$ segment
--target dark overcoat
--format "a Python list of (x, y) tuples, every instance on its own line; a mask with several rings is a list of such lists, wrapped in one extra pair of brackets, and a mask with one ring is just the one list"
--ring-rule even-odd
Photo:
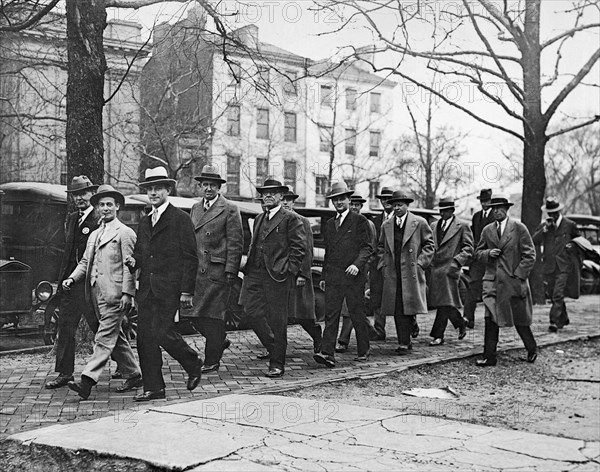
[[(517, 325), (522, 326), (529, 326), (532, 322), (532, 299), (528, 279), (530, 273), (535, 263), (536, 255), (533, 241), (525, 225), (518, 221), (508, 218), (502, 237), (499, 240), (495, 224), (490, 224), (483, 230), (480, 241), (476, 250), (476, 257), (485, 264), (485, 273), (483, 279), (483, 301), (486, 308), (486, 316), (491, 316), (492, 320), (501, 327)], [(489, 258), (490, 251), (496, 248), (501, 250), (500, 256), (496, 258)]]
[(436, 250), (432, 261), (428, 295), (429, 307), (451, 306), (462, 308), (459, 292), (459, 279), (461, 271), (461, 267), (467, 265), (473, 256), (474, 252), (472, 234), (467, 224), (454, 217), (442, 240), (438, 241), (438, 226), (443, 220), (438, 220), (431, 225)]
[[(401, 251), (403, 314), (408, 315), (427, 314), (426, 283), (425, 271), (431, 264), (435, 248), (431, 229), (425, 219), (408, 211), (405, 222), (403, 240)], [(378, 253), (378, 268), (382, 270), (384, 283), (381, 308), (382, 314), (394, 314), (396, 301), (397, 280), (395, 255), (397, 251), (394, 245), (394, 232), (395, 218), (391, 218), (383, 223), (377, 249)]]
[(237, 206), (219, 195), (208, 211), (204, 212), (204, 199), (194, 205), (191, 211), (191, 219), (194, 226), (196, 243), (198, 255), (198, 269), (196, 275), (196, 290), (194, 295), (192, 311), (186, 316), (203, 317), (224, 320), (230, 288), (227, 282), (227, 273), (237, 276), (241, 262), (243, 247), (243, 235), (241, 215)]
[[(484, 217), (484, 212), (481, 210), (473, 214), (471, 227), (473, 238), (473, 246), (476, 248), (481, 236), (484, 227), (491, 223), (496, 222), (491, 208), (488, 213), (487, 217)], [(485, 271), (485, 266), (474, 257), (474, 250), (473, 252), (473, 257), (469, 265), (469, 276), (472, 281), (481, 281)]]
[(136, 261), (136, 268), (140, 268), (139, 281), (139, 288), (136, 297), (138, 301), (144, 300), (151, 291), (159, 298), (163, 299), (169, 303), (176, 303), (182, 293), (194, 294), (195, 280), (198, 263), (196, 244), (193, 224), (188, 214), (169, 203), (167, 207), (153, 229), (150, 217), (145, 216), (140, 220), (137, 239), (133, 256)]
[(99, 217), (95, 210), (92, 210), (83, 222), (81, 226), (78, 225), (79, 215), (78, 211), (73, 212), (68, 215), (65, 224), (65, 250), (61, 262), (58, 280), (58, 285), (60, 290), (62, 281), (70, 275), (84, 255), (88, 239), (91, 233), (98, 228), (98, 221)]
[(301, 265), (300, 273), (306, 280), (305, 286), (300, 287), (294, 286), (292, 295), (290, 299), (289, 317), (296, 319), (316, 319), (315, 311), (314, 290), (312, 279), (312, 270), (314, 243), (313, 236), (309, 220), (305, 217), (298, 215), (302, 221), (306, 237), (306, 253)]

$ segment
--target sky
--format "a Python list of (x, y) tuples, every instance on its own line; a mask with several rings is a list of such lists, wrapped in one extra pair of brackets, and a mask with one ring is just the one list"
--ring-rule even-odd
[[(235, 0), (226, 0), (218, 3), (218, 11), (227, 18), (228, 24), (234, 29), (249, 24), (258, 25), (260, 40), (288, 50), (294, 53), (316, 59), (335, 56), (347, 45), (362, 46), (372, 44), (376, 39), (371, 32), (361, 24), (349, 25), (341, 29), (340, 9), (335, 12), (317, 11), (310, 0), (286, 0), (243, 2)], [(483, 186), (498, 184), (499, 176), (516, 175), (505, 155), (520, 154), (522, 146), (520, 140), (480, 124), (453, 108), (441, 103), (434, 117), (436, 126), (451, 126), (470, 135), (465, 140), (466, 155), (463, 170), (469, 177), (470, 184), (461, 192), (473, 195)], [(518, 122), (503, 118), (473, 86), (465, 82), (439, 82), (435, 86), (443, 89), (445, 94), (469, 109), (500, 121), (504, 125), (519, 129)], [(144, 27), (144, 34), (148, 34), (153, 24), (166, 21), (173, 22), (185, 17), (188, 5), (175, 2), (165, 2), (135, 11), (118, 11), (114, 14), (121, 19), (139, 21)], [(432, 19), (448, 22), (452, 13), (462, 8), (460, 0), (442, 0), (434, 3), (432, 10), (422, 13), (422, 25), (411, 30), (411, 39), (416, 45), (427, 44), (432, 36), (429, 26)], [(572, 4), (561, 0), (543, 0), (541, 38), (552, 37), (572, 24), (573, 17), (567, 14), (555, 14)], [(585, 40), (566, 44), (562, 54), (562, 69), (567, 72), (577, 70), (600, 44), (598, 33), (586, 35)], [(563, 110), (569, 116), (600, 114), (600, 98), (597, 87), (582, 87), (567, 100)], [(400, 104), (407, 100), (424, 109), (429, 97), (426, 91), (414, 89), (410, 84), (400, 83), (396, 90)], [(399, 19), (388, 13), (376, 17), (381, 29), (390, 35)], [(474, 34), (466, 34), (456, 38), (456, 44), (463, 48), (481, 48), (482, 44)], [(395, 116), (400, 132), (411, 132), (406, 108), (402, 105)], [(542, 70), (552, 72), (555, 54), (550, 50), (548, 55), (543, 56)], [(600, 85), (600, 69), (597, 63), (587, 82)], [(582, 23), (600, 21), (600, 14), (597, 10), (594, 15), (583, 19)], [(554, 96), (558, 89), (554, 88), (544, 97)], [(407, 63), (405, 67), (421, 67), (418, 63)], [(499, 93), (508, 96), (509, 91), (499, 89)], [(557, 123), (566, 117), (559, 114)], [(383, 56), (378, 65), (387, 61)], [(491, 83), (489, 87), (502, 87)], [(470, 2), (477, 9), (477, 2)]]

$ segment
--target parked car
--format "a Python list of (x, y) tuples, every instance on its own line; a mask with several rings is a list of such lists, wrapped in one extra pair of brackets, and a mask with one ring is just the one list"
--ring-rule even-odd
[(580, 285), (582, 294), (591, 294), (600, 293), (600, 217), (591, 215), (569, 214), (567, 217), (575, 222), (582, 236), (590, 242), (595, 253), (588, 253), (584, 256)]

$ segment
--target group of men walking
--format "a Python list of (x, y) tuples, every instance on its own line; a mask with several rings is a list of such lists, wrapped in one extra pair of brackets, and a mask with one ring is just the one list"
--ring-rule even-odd
[[(297, 194), (277, 180), (269, 178), (258, 188), (264, 211), (255, 218), (239, 301), (243, 305), (250, 325), (266, 350), (256, 357), (270, 360), (266, 377), (276, 378), (284, 376), (288, 320), (295, 319), (312, 339), (315, 361), (327, 367), (336, 366), (335, 353), (346, 351), (353, 328), (357, 339), (357, 362), (369, 360), (371, 340), (384, 340), (386, 315), (394, 315), (399, 355), (409, 355), (419, 331), (417, 315), (428, 313), (428, 306), (437, 309), (429, 346), (443, 345), (448, 321), (458, 330), (458, 340), (465, 338), (467, 328), (473, 328), (475, 305), (481, 296), (485, 306), (484, 357), (476, 362), (480, 366), (495, 366), (499, 327), (515, 326), (527, 350), (526, 361), (535, 362), (538, 350), (531, 331), (532, 301), (527, 279), (536, 260), (534, 241), (544, 246), (544, 266), (552, 299), (550, 330), (556, 331), (569, 323), (564, 302), (564, 271), (560, 258), (570, 240), (578, 235), (574, 224), (560, 215), (561, 207), (555, 199), (548, 199), (544, 208), (549, 216), (532, 238), (523, 224), (507, 216), (512, 203), (505, 197), (483, 189), (479, 197), (483, 209), (473, 216), (472, 229), (456, 217), (454, 200), (442, 197), (438, 207), (441, 218), (432, 224), (408, 210), (413, 199), (402, 191), (384, 188), (379, 196), (384, 211), (372, 222), (359, 213), (364, 200), (342, 182), (333, 183), (327, 196), (337, 213), (321, 228), (326, 248), (319, 288), (325, 293), (325, 329), (316, 322), (312, 276), (313, 238), (309, 221), (293, 210)], [(110, 357), (118, 363), (116, 376), (125, 380), (116, 390), (123, 393), (143, 386), (143, 391), (134, 397), (137, 402), (165, 398), (161, 348), (178, 361), (188, 374), (187, 389), (196, 389), (203, 373), (218, 371), (224, 350), (231, 346), (225, 332), (225, 312), (233, 294), (242, 258), (244, 237), (239, 209), (219, 193), (225, 181), (213, 166), (205, 166), (197, 178), (204, 197), (187, 214), (169, 203), (168, 198), (176, 183), (162, 166), (148, 170), (139, 186), (146, 190), (152, 210), (140, 220), (137, 235), (117, 218), (119, 209), (124, 206), (124, 196), (109, 185), (94, 186), (86, 176), (75, 177), (68, 190), (79, 210), (69, 215), (65, 227), (67, 244), (60, 273), (62, 293), (56, 352), (58, 377), (45, 384), (50, 389), (67, 386), (86, 400)], [(74, 379), (75, 334), (82, 313), (95, 336), (93, 353), (78, 382)], [(185, 308), (191, 313), (193, 326), (205, 337), (205, 362), (175, 329), (178, 312)], [(138, 365), (121, 325), (135, 297), (138, 311)], [(471, 269), (463, 318), (458, 280), (465, 265)], [(367, 320), (364, 293), (369, 286), (374, 323)], [(345, 314), (342, 332), (338, 340), (340, 317)]]

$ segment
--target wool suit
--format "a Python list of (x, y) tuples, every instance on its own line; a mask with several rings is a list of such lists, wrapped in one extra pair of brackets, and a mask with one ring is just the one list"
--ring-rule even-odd
[(395, 321), (399, 344), (406, 347), (411, 345), (410, 336), (416, 314), (427, 314), (426, 285), (425, 271), (429, 268), (433, 258), (435, 247), (431, 229), (425, 219), (413, 214), (409, 211), (406, 215), (403, 228), (398, 228), (395, 218), (391, 218), (383, 224), (377, 249), (379, 262), (378, 267), (382, 272), (384, 280), (381, 313), (393, 313)]
[[(561, 273), (566, 273), (571, 272), (567, 266), (570, 259), (564, 255), (566, 245), (573, 239), (580, 235), (576, 223), (566, 217), (562, 216), (560, 223), (557, 227), (549, 228), (545, 233), (543, 224), (537, 228), (532, 237), (534, 244), (543, 246), (542, 260), (544, 277), (547, 284), (548, 294), (552, 302), (552, 306), (550, 312), (550, 323), (556, 325), (558, 329), (570, 323), (564, 300), (565, 295), (564, 286), (564, 282), (560, 282), (561, 289), (556, 290), (556, 283)], [(578, 280), (579, 276), (574, 277)]]
[(287, 326), (291, 295), (297, 277), (301, 272), (302, 263), (306, 253), (306, 233), (304, 224), (297, 214), (280, 207), (270, 219), (265, 212), (257, 216), (254, 222), (252, 239), (245, 269), (245, 275), (239, 302), (244, 305), (250, 323), (261, 342), (270, 353), (270, 368), (284, 368), (287, 345)]
[[(506, 225), (499, 239), (496, 224), (491, 224), (484, 228), (475, 255), (485, 266), (485, 273), (483, 279), (483, 299), (485, 310), (484, 357), (495, 362), (499, 327), (515, 326), (528, 352), (535, 352), (536, 346), (531, 329), (533, 305), (529, 285), (527, 280), (535, 263), (536, 253), (532, 239), (525, 225), (518, 221), (507, 217)], [(500, 257), (490, 258), (491, 249), (501, 249)]]
[[(485, 266), (479, 261), (473, 257), (469, 264), (469, 277), (470, 281), (468, 287), (465, 299), (464, 316), (472, 327), (475, 319), (474, 316), (478, 301), (481, 300), (482, 292), (482, 280), (485, 270)], [(473, 214), (471, 227), (473, 238), (473, 246), (477, 247), (484, 227), (495, 221), (492, 212), (491, 207), (485, 217), (483, 209)]]
[(462, 307), (459, 292), (459, 279), (462, 266), (468, 264), (474, 253), (472, 235), (468, 225), (460, 221), (453, 216), (449, 226), (444, 233), (442, 229), (443, 220), (438, 220), (432, 224), (432, 231), (436, 250), (430, 268), (430, 273), (428, 297), (428, 306), (437, 308), (436, 317), (431, 332), (431, 337), (443, 339), (448, 319), (452, 322), (455, 328), (463, 327), (464, 321), (458, 309)]
[(65, 234), (66, 242), (59, 272), (58, 284), (60, 296), (60, 316), (58, 320), (58, 335), (55, 346), (56, 356), (55, 371), (64, 374), (71, 375), (74, 371), (75, 350), (76, 342), (75, 337), (82, 313), (92, 332), (96, 333), (98, 326), (98, 320), (91, 305), (85, 299), (85, 288), (83, 283), (75, 283), (69, 291), (62, 291), (62, 281), (71, 274), (85, 253), (86, 247), (90, 234), (98, 228), (98, 214), (93, 210), (79, 226), (79, 212), (75, 211), (68, 215), (65, 224)]
[(138, 308), (138, 335), (137, 346), (144, 385), (144, 391), (154, 391), (163, 389), (165, 385), (161, 370), (162, 366), (161, 346), (179, 362), (189, 375), (199, 375), (202, 364), (197, 352), (189, 346), (175, 329), (174, 318), (180, 304), (180, 297), (182, 293), (193, 295), (198, 261), (194, 229), (189, 215), (169, 203), (164, 212), (154, 227), (149, 216), (144, 216), (140, 221), (137, 240), (133, 256), (136, 262), (135, 269), (140, 269), (137, 298)]
[(243, 238), (242, 220), (238, 207), (219, 194), (206, 212), (204, 199), (194, 205), (190, 215), (194, 228), (199, 262), (196, 277), (196, 286), (191, 313), (193, 325), (206, 337), (205, 354), (206, 365), (213, 365), (219, 362), (222, 355), (222, 347), (225, 336), (225, 315), (231, 290), (226, 274), (232, 274), (237, 278), (242, 256)]
[(125, 312), (119, 309), (122, 295), (127, 294), (133, 297), (135, 293), (135, 276), (127, 268), (124, 263), (125, 258), (132, 254), (136, 239), (135, 232), (117, 219), (115, 219), (104, 227), (100, 227), (90, 235), (84, 256), (70, 276), (75, 283), (85, 280), (85, 297), (92, 305), (99, 322), (94, 342), (94, 351), (82, 374), (97, 382), (102, 371), (111, 356), (118, 362), (119, 370), (125, 379), (139, 375), (140, 371), (129, 343), (121, 327)]
[[(373, 252), (372, 238), (367, 219), (362, 215), (349, 211), (337, 230), (335, 226), (335, 217), (328, 220), (325, 226), (324, 236), (325, 250), (322, 277), (325, 282), (325, 327), (321, 349), (322, 353), (333, 358), (339, 327), (339, 320), (344, 300), (345, 300), (356, 333), (358, 356), (367, 355), (370, 346), (368, 328), (364, 304), (364, 291), (367, 275), (369, 259)], [(350, 276), (345, 273), (350, 264), (356, 266), (360, 272), (355, 276)]]

